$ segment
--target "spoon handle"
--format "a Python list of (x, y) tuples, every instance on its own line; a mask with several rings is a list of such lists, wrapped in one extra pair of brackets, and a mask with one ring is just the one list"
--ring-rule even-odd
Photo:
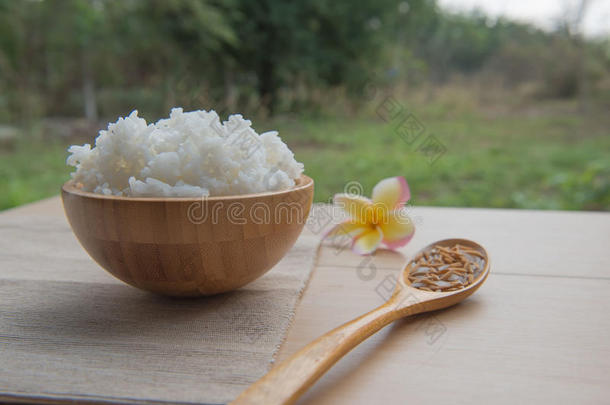
[(394, 306), (389, 302), (321, 336), (272, 369), (264, 376), (248, 388), (231, 404), (235, 405), (252, 404), (271, 405), (292, 403), (302, 394), (337, 361), (357, 345), (393, 321), (405, 315), (404, 307), (399, 315)]

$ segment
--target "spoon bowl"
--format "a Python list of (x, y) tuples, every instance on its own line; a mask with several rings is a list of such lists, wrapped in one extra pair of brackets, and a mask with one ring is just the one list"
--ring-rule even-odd
[(475, 242), (464, 239), (445, 239), (431, 244), (423, 248), (416, 256), (431, 249), (435, 246), (448, 247), (459, 245), (476, 251), (483, 257), (484, 265), (478, 275), (466, 286), (458, 290), (445, 292), (427, 291), (414, 287), (409, 281), (409, 268), (413, 260), (406, 264), (391, 297), (381, 306), (321, 336), (275, 367), (259, 380), (243, 392), (232, 404), (263, 404), (268, 405), (292, 403), (312, 385), (337, 361), (361, 342), (395, 320), (411, 315), (447, 308), (460, 302), (474, 293), (485, 281), (490, 271), (489, 258), (486, 250)]
[(401, 317), (418, 313), (426, 312), (443, 309), (457, 304), (471, 295), (483, 284), (489, 273), (490, 268), (489, 257), (485, 248), (473, 241), (465, 239), (445, 239), (430, 244), (420, 250), (414, 257), (420, 253), (431, 249), (435, 246), (450, 247), (458, 244), (469, 248), (475, 250), (483, 255), (485, 264), (484, 267), (471, 284), (457, 291), (441, 292), (433, 292), (422, 290), (412, 286), (408, 278), (410, 261), (405, 266), (396, 286), (393, 294), (386, 304), (393, 305)]

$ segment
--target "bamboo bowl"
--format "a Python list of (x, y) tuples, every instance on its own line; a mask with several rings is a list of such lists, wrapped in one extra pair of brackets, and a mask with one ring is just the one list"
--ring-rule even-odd
[(65, 213), (74, 232), (83, 247), (96, 262), (115, 277), (137, 288), (169, 296), (198, 296), (216, 294), (236, 289), (256, 279), (272, 268), (291, 248), (301, 232), (312, 205), (314, 181), (303, 174), (292, 189), (276, 192), (221, 197), (195, 198), (143, 198), (108, 196), (82, 191), (70, 181), (63, 185), (61, 194)]

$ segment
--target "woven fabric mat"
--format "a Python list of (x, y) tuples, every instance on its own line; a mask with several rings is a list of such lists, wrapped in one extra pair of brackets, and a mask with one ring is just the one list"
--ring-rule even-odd
[(318, 242), (318, 238), (303, 235), (285, 258), (263, 277), (238, 291), (208, 298), (188, 299), (170, 299), (139, 291), (113, 278), (91, 260), (77, 242), (65, 220), (52, 217), (0, 217), (0, 401), (56, 402), (73, 401), (136, 403), (191, 403), (216, 404), (230, 401), (249, 385), (265, 374), (286, 334), (299, 299), (314, 266)]

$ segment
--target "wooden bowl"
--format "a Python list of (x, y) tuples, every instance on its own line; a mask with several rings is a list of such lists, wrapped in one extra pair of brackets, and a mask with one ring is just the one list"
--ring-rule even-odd
[(215, 294), (236, 289), (258, 278), (274, 266), (291, 248), (301, 232), (309, 213), (313, 197), (314, 181), (303, 174), (292, 189), (276, 192), (221, 197), (195, 198), (144, 198), (108, 196), (83, 191), (69, 181), (62, 186), (62, 198), (65, 212), (73, 231), (84, 248), (95, 261), (114, 276), (137, 288), (171, 296), (195, 296)]

